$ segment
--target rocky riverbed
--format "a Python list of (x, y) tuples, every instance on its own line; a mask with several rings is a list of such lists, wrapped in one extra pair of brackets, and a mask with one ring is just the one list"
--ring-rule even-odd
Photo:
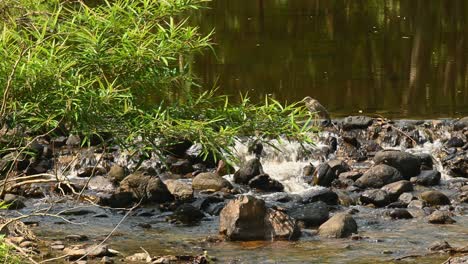
[[(207, 263), (215, 260), (221, 263), (385, 263), (401, 261), (412, 263), (444, 263), (452, 254), (455, 261), (468, 252), (468, 117), (460, 120), (395, 121), (359, 116), (338, 120), (315, 135), (316, 145), (305, 145), (288, 141), (264, 143), (241, 138), (233, 149), (239, 158), (238, 167), (233, 168), (222, 162), (204, 161), (199, 158), (200, 146), (185, 142), (168, 148), (164, 163), (157, 157), (143, 158), (137, 153), (127, 153), (114, 146), (81, 148), (79, 137), (40, 138), (31, 145), (37, 155), (33, 158), (19, 159), (16, 164), (16, 178), (3, 182), (7, 191), (3, 198), (11, 207), (1, 212), (5, 220), (27, 214), (35, 215), (22, 219), (35, 233), (35, 237), (26, 237), (20, 232), (10, 232), (12, 242), (32, 252), (36, 261), (63, 256), (52, 263), (78, 260), (93, 263), (147, 263)], [(2, 156), (2, 167), (6, 164), (10, 154)]]

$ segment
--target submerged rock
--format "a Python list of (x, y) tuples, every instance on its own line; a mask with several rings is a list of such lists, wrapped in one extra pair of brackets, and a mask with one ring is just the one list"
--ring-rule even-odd
[(234, 177), (234, 182), (241, 184), (248, 184), (249, 181), (256, 176), (264, 173), (263, 168), (258, 158), (255, 158), (250, 160), (243, 166), (237, 171), (235, 172)]
[(414, 217), (407, 211), (409, 210), (403, 209), (394, 209), (388, 212), (387, 212), (389, 217), (390, 216), (393, 219), (410, 219)]
[(281, 192), (284, 190), (284, 186), (278, 181), (270, 178), (270, 176), (266, 174), (263, 174), (256, 176), (249, 181), (248, 184), (251, 188), (253, 188), (266, 192)]
[(412, 177), (411, 180), (413, 183), (424, 186), (429, 186), (438, 185), (440, 182), (441, 178), (441, 174), (439, 171), (435, 170), (424, 170), (416, 177)]
[(405, 179), (409, 179), (410, 177), (417, 176), (420, 172), (421, 163), (420, 159), (416, 156), (406, 152), (393, 150), (385, 150), (379, 152), (374, 156), (374, 160), (375, 164), (385, 164), (393, 167), (399, 170)]
[(343, 238), (351, 236), (353, 233), (357, 233), (358, 227), (355, 220), (351, 215), (344, 213), (338, 213), (331, 218), (319, 227), (318, 231), (319, 235), (324, 237), (339, 238)]
[(451, 204), (450, 200), (446, 195), (439, 191), (433, 190), (430, 191), (422, 192), (420, 196), (422, 200), (426, 202), (430, 205), (434, 206), (439, 205), (447, 205)]
[(170, 218), (175, 221), (179, 222), (183, 224), (194, 224), (200, 221), (204, 216), (204, 214), (198, 209), (192, 205), (190, 204), (182, 204), (176, 209), (174, 213)]
[(300, 232), (294, 220), (282, 212), (267, 208), (264, 201), (248, 195), (243, 195), (229, 202), (220, 213), (220, 225), (219, 229), (221, 234), (229, 240), (238, 240), (242, 241), (257, 240), (262, 240), (266, 239), (271, 240), (281, 239), (290, 240), (297, 239), (300, 234)]
[(231, 183), (225, 179), (214, 173), (207, 172), (205, 173), (201, 173), (199, 174), (193, 179), (192, 184), (192, 188), (195, 190), (209, 190), (218, 191), (224, 188), (226, 188), (231, 189), (232, 187)]
[(380, 188), (387, 184), (402, 180), (404, 180), (400, 172), (395, 168), (384, 164), (380, 164), (375, 166), (371, 168), (363, 174), (363, 176), (359, 178), (356, 182), (357, 186), (365, 188), (369, 187), (376, 188)]

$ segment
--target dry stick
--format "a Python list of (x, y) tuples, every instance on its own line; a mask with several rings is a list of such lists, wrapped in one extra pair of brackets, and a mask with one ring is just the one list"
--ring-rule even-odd
[(36, 264), (40, 264), (37, 262), (28, 255), (22, 248), (7, 240), (4, 240), (5, 243), (12, 247), (16, 250), (22, 255), (28, 259), (31, 263)]
[(142, 199), (140, 199), (140, 201), (129, 210), (122, 218), (119, 222), (104, 239), (103, 241), (91, 249), (86, 252), (86, 254), (85, 254), (77, 260), (76, 260), (77, 262), (84, 259), (86, 257), (93, 251), (106, 242), (111, 236), (118, 228), (124, 221), (134, 209), (138, 207), (142, 201)]

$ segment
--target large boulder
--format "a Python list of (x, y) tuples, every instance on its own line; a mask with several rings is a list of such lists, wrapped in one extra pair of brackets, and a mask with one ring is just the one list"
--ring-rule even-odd
[(411, 177), (411, 182), (417, 184), (417, 185), (428, 186), (438, 185), (440, 182), (441, 178), (441, 174), (439, 171), (435, 170), (424, 170), (416, 177)]
[(416, 156), (412, 154), (406, 152), (394, 150), (387, 150), (378, 152), (374, 157), (375, 164), (385, 164), (393, 167), (399, 170), (405, 179), (410, 179), (410, 177), (417, 176), (420, 172), (421, 163), (420, 159)]
[(318, 233), (320, 236), (334, 238), (344, 238), (349, 236), (357, 232), (358, 227), (356, 222), (352, 216), (346, 213), (337, 213), (327, 221), (320, 226), (318, 230)]
[(282, 192), (284, 189), (284, 187), (280, 182), (273, 179), (268, 175), (266, 174), (263, 174), (256, 176), (249, 181), (248, 184), (251, 188), (253, 188), (266, 192)]
[(159, 177), (145, 174), (141, 172), (136, 172), (129, 175), (120, 182), (119, 192), (128, 192), (132, 193), (134, 199), (138, 201), (147, 202), (156, 202), (160, 203), (172, 201), (174, 198), (167, 188), (163, 181)]
[(372, 167), (364, 173), (362, 177), (361, 177), (356, 181), (356, 185), (365, 188), (371, 187), (372, 188), (380, 188), (387, 184), (402, 180), (403, 180), (403, 177), (399, 171), (393, 167), (383, 164)]
[(420, 199), (424, 201), (430, 205), (434, 206), (441, 205), (447, 205), (451, 204), (450, 200), (446, 195), (439, 191), (433, 190), (429, 191), (426, 191), (422, 193), (421, 192)]
[(331, 184), (341, 173), (346, 172), (350, 170), (349, 166), (343, 161), (339, 160), (332, 160), (325, 163), (323, 163), (319, 165), (314, 173), (313, 180), (314, 185), (318, 185), (327, 187), (331, 186)]
[(373, 124), (373, 120), (371, 117), (363, 116), (348, 116), (342, 121), (342, 125), (344, 130), (359, 129), (364, 129), (368, 127)]
[(228, 202), (220, 214), (220, 232), (226, 239), (234, 241), (269, 240), (281, 239), (290, 240), (298, 238), (300, 232), (294, 220), (282, 212), (267, 208), (264, 201), (248, 195), (244, 195)]
[(319, 201), (318, 202), (297, 206), (289, 210), (288, 213), (291, 217), (303, 223), (305, 227), (314, 227), (319, 226), (329, 219), (329, 210), (327, 204), (323, 202)]
[(206, 173), (201, 173), (196, 176), (193, 180), (192, 182), (192, 186), (194, 190), (211, 190), (218, 191), (224, 188), (231, 189), (232, 187), (231, 183), (225, 179), (214, 173), (208, 172)]
[(258, 158), (255, 158), (250, 160), (245, 164), (239, 170), (235, 172), (234, 177), (234, 182), (241, 184), (248, 184), (249, 181), (256, 176), (264, 173), (263, 168)]

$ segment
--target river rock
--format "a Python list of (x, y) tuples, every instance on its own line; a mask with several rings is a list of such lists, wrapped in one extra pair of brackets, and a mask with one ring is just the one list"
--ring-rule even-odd
[(284, 190), (284, 186), (278, 181), (270, 178), (270, 176), (266, 174), (263, 174), (256, 176), (249, 181), (248, 184), (251, 188), (253, 188), (266, 192), (281, 192)]
[(342, 173), (350, 170), (349, 166), (343, 161), (339, 160), (332, 160), (325, 163), (323, 163), (319, 165), (314, 173), (313, 180), (314, 185), (318, 185), (327, 187), (331, 186), (331, 184), (334, 180), (338, 178), (338, 175)]
[(400, 201), (408, 205), (411, 201), (417, 199), (412, 193), (403, 193), (398, 197), (398, 201)]
[(439, 191), (433, 190), (429, 191), (426, 191), (422, 193), (421, 192), (420, 198), (427, 203), (432, 206), (441, 205), (447, 205), (451, 204), (450, 200), (446, 195)]
[(99, 197), (98, 204), (104, 206), (108, 206), (112, 208), (126, 208), (132, 206), (134, 202), (134, 196), (132, 192), (117, 192), (112, 194), (106, 195)]
[(392, 183), (388, 184), (382, 187), (381, 189), (385, 191), (395, 200), (403, 193), (405, 192), (409, 192), (413, 191), (413, 186), (410, 181), (402, 180)]
[(368, 190), (361, 194), (360, 198), (359, 199), (361, 203), (365, 205), (369, 204), (373, 204), (377, 207), (382, 207), (388, 205), (392, 200), (389, 194), (385, 191), (379, 189), (376, 189), (372, 190)]
[(434, 224), (452, 224), (456, 222), (455, 220), (451, 218), (451, 214), (450, 213), (445, 211), (441, 211), (437, 210), (438, 211), (434, 211), (429, 217), (428, 222)]
[(468, 153), (464, 152), (454, 158), (444, 162), (444, 166), (447, 170), (450, 175), (454, 177), (459, 177), (468, 178)]
[(468, 254), (461, 256), (456, 256), (449, 258), (450, 259), (443, 263), (446, 264), (467, 264), (468, 262)]
[(369, 117), (365, 116), (348, 116), (342, 121), (342, 125), (344, 130), (359, 129), (365, 129), (371, 125), (372, 125), (373, 121), (373, 119)]
[(88, 246), (84, 245), (74, 245), (76, 246), (71, 246), (64, 249), (63, 253), (67, 255), (70, 260), (75, 260), (80, 258), (87, 254), (88, 257), (93, 258), (101, 257), (106, 256), (110, 256), (114, 255), (109, 251), (109, 249), (107, 245), (92, 245)]
[(8, 207), (8, 209), (13, 210), (17, 210), (26, 207), (25, 203), (26, 199), (25, 197), (17, 195), (11, 194), (5, 194), (3, 201), (6, 205), (10, 205)]
[(325, 222), (329, 219), (329, 210), (327, 204), (323, 202), (319, 201), (318, 202), (297, 206), (289, 210), (288, 214), (293, 218), (304, 223), (305, 227), (314, 227), (319, 226)]
[(185, 159), (181, 159), (183, 160), (178, 160), (171, 164), (170, 165), (170, 171), (175, 174), (183, 175), (193, 172), (194, 170), (190, 161)]
[(340, 173), (338, 177), (341, 179), (348, 180), (356, 181), (356, 180), (360, 178), (363, 174), (362, 172), (354, 171), (348, 171), (350, 172), (346, 172)]
[(192, 184), (192, 188), (195, 190), (211, 190), (218, 191), (224, 188), (231, 189), (232, 189), (232, 186), (230, 182), (225, 179), (214, 173), (208, 172), (204, 173), (199, 174), (193, 179)]
[(426, 186), (431, 186), (438, 185), (440, 182), (441, 178), (441, 174), (439, 171), (435, 170), (423, 170), (417, 177), (413, 177), (411, 178), (411, 182), (419, 185)]
[(131, 174), (121, 181), (120, 186), (120, 192), (130, 192), (133, 194), (133, 198), (137, 201), (148, 202), (155, 202), (162, 203), (174, 200), (174, 198), (167, 188), (163, 181), (159, 177), (145, 174), (141, 172), (136, 172)]
[(420, 159), (416, 156), (406, 152), (393, 150), (385, 150), (379, 152), (374, 156), (374, 160), (375, 164), (385, 164), (393, 167), (399, 170), (405, 179), (410, 179), (410, 177), (417, 176), (420, 172), (421, 163)]
[(414, 217), (407, 211), (409, 210), (403, 209), (393, 209), (388, 212), (388, 215), (393, 219), (410, 219)]
[(247, 241), (252, 240), (260, 240), (269, 239), (267, 240), (284, 239), (289, 240), (296, 239), (300, 233), (294, 220), (282, 212), (267, 208), (264, 201), (248, 195), (243, 195), (229, 202), (220, 213), (220, 233), (229, 240)]
[(383, 164), (372, 167), (364, 173), (362, 177), (361, 177), (356, 181), (356, 185), (363, 188), (369, 188), (367, 187), (376, 188), (380, 188), (387, 184), (402, 180), (404, 180), (400, 172), (396, 168)]
[(432, 170), (433, 168), (433, 158), (431, 154), (425, 153), (419, 153), (414, 155), (416, 156), (420, 159), (421, 163), (421, 169), (424, 170)]
[(457, 148), (462, 147), (466, 144), (465, 143), (460, 137), (453, 136), (455, 137), (452, 137), (445, 143), (445, 147), (450, 148)]
[(337, 213), (327, 221), (320, 226), (318, 230), (318, 234), (323, 237), (340, 238), (350, 237), (353, 233), (357, 233), (357, 228), (358, 230), (357, 223), (351, 215), (344, 213)]
[(248, 184), (249, 181), (256, 176), (264, 173), (263, 168), (258, 158), (255, 158), (250, 160), (245, 164), (237, 171), (235, 172), (234, 177), (234, 182), (241, 184)]
[(468, 116), (467, 116), (465, 117), (464, 117), (458, 120), (454, 123), (454, 129), (457, 130), (461, 130), (465, 128), (466, 127), (468, 127)]
[(308, 192), (302, 194), (302, 203), (306, 204), (308, 203), (312, 203), (316, 202), (321, 201), (327, 204), (328, 205), (338, 205), (339, 201), (339, 197), (336, 193), (329, 189), (322, 189), (320, 190), (312, 190)]
[(170, 217), (171, 219), (187, 225), (194, 224), (200, 221), (204, 216), (204, 214), (198, 209), (192, 205), (190, 204), (182, 204), (175, 210), (174, 214)]
[(125, 168), (116, 164), (110, 168), (110, 169), (107, 175), (108, 179), (115, 183), (117, 183), (121, 181), (125, 178)]
[(192, 187), (188, 184), (179, 180), (174, 180), (170, 179), (165, 181), (165, 183), (170, 193), (178, 200), (184, 201), (193, 199), (193, 191)]

